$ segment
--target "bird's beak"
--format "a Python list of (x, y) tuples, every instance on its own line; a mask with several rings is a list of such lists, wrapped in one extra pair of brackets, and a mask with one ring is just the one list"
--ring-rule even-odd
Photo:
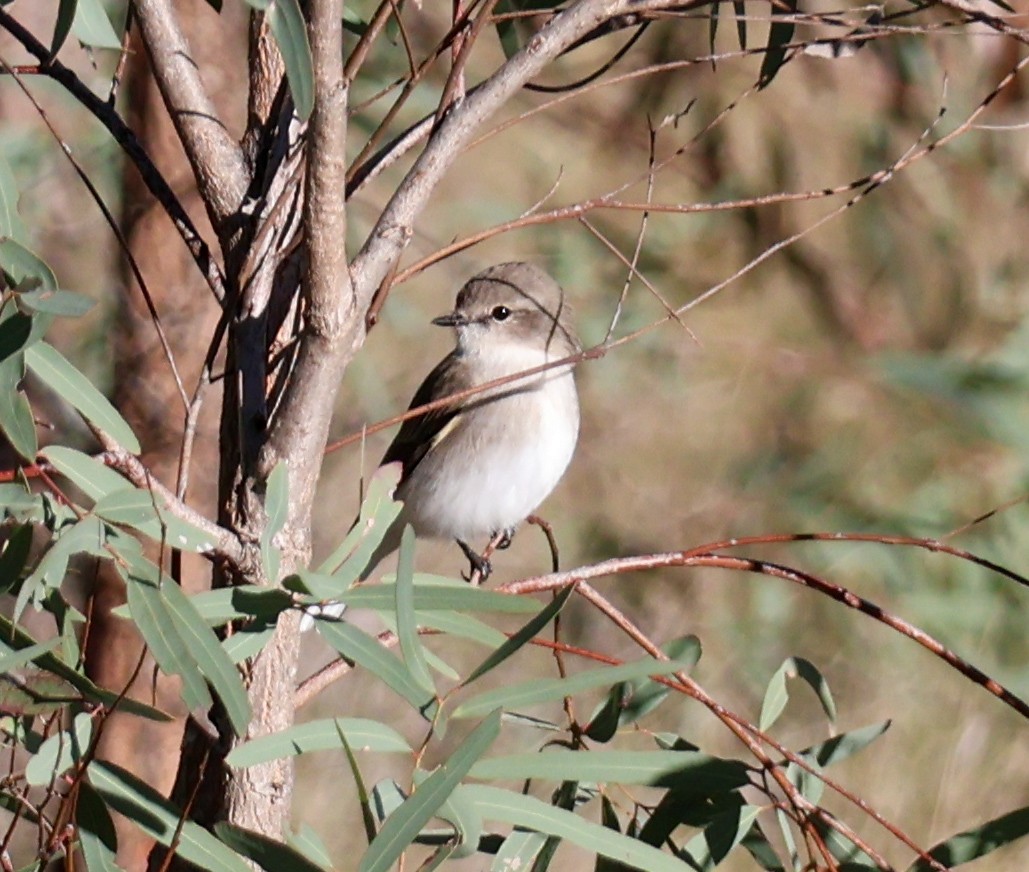
[(469, 323), (467, 317), (457, 312), (454, 312), (434, 318), (431, 323), (437, 326), (450, 327), (456, 327), (463, 326)]

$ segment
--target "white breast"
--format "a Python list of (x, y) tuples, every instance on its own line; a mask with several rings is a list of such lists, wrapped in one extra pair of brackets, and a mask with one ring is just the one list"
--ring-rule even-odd
[[(555, 487), (570, 462), (578, 436), (579, 414), (572, 369), (563, 367), (532, 378), (526, 388), (522, 383), (497, 389), (499, 395), (462, 413), (448, 434), (425, 457), (397, 493), (405, 503), (404, 516), (420, 536), (474, 540), (518, 524), (537, 507)], [(492, 347), (489, 371), (483, 382), (545, 363), (545, 353), (521, 347)]]

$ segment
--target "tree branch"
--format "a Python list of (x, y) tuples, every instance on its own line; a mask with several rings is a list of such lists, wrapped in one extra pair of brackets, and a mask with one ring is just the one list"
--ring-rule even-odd
[(225, 278), (217, 262), (213, 259), (210, 249), (164, 177), (154, 165), (132, 129), (128, 127), (112, 106), (100, 98), (84, 85), (77, 75), (59, 61), (51, 58), (49, 50), (15, 19), (0, 7), (0, 25), (39, 61), (39, 73), (57, 81), (106, 128), (135, 166), (148, 190), (161, 205), (180, 234), (198, 267), (218, 301), (225, 299)]
[(221, 235), (227, 219), (236, 214), (245, 196), (249, 181), (241, 149), (219, 118), (202, 82), (187, 41), (179, 25), (172, 5), (164, 0), (133, 0), (138, 22), (149, 54), (155, 78), (194, 173), (199, 191), (215, 227)]
[(527, 45), (447, 113), (410, 171), (393, 195), (353, 263), (351, 270), (358, 307), (366, 309), (377, 289), (410, 240), (414, 224), (444, 174), (456, 160), (477, 129), (531, 79), (570, 46), (610, 19), (624, 13), (677, 5), (669, 2), (634, 3), (630, 0), (582, 0), (556, 16), (532, 38)]
[(363, 336), (363, 318), (359, 317), (350, 281), (345, 248), (346, 226), (345, 179), (348, 88), (342, 67), (342, 0), (322, 0), (312, 4), (309, 32), (315, 69), (315, 107), (309, 127), (304, 215), (304, 235), (307, 257), (304, 291), (306, 301), (304, 330), (300, 337), (295, 368), (281, 404), (274, 417), (259, 468), (266, 475), (280, 458), (290, 459), (290, 520), (298, 529), (307, 526), (335, 396), (344, 367)]

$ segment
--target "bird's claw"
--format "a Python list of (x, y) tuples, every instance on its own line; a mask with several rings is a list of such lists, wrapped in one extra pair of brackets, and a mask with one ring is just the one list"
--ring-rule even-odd
[(492, 571), (492, 566), (490, 561), (476, 552), (463, 541), (457, 540), (460, 547), (468, 560), (470, 564), (470, 570), (467, 575), (462, 572), (462, 578), (466, 581), (471, 581), (474, 575), (478, 574), (480, 583), (487, 580)]

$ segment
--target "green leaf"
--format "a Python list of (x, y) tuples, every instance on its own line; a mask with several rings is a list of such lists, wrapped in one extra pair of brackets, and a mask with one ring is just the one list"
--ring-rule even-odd
[(414, 680), (429, 693), (435, 696), (435, 688), (418, 635), (418, 631), (414, 605), (413, 570), (415, 534), (413, 529), (408, 524), (402, 533), (396, 582), (394, 586), (397, 630), (398, 639), (404, 661)]
[(46, 590), (59, 588), (64, 580), (69, 559), (75, 554), (86, 553), (104, 557), (111, 556), (102, 548), (105, 540), (102, 524), (95, 517), (87, 516), (71, 526), (63, 529), (57, 539), (53, 541), (32, 573), (24, 582), (16, 600), (13, 615), (16, 621), (32, 599), (41, 600)]
[(106, 49), (121, 50), (121, 40), (111, 24), (101, 0), (79, 0), (76, 7), (71, 28), (77, 39), (85, 45), (98, 49)]
[(418, 710), (425, 712), (434, 703), (434, 697), (415, 680), (404, 662), (386, 649), (373, 637), (351, 624), (315, 618), (315, 623), (321, 636), (340, 654), (367, 669)]
[(353, 750), (391, 753), (412, 753), (412, 749), (399, 733), (389, 726), (372, 720), (360, 718), (337, 718), (319, 720), (294, 726), (286, 730), (261, 736), (237, 746), (225, 759), (229, 765), (242, 768), (278, 759), (321, 750), (339, 750), (343, 748), (340, 733)]
[(15, 312), (9, 317), (0, 322), (0, 363), (24, 348), (31, 334), (32, 322), (31, 318), (19, 312)]
[(134, 775), (110, 762), (94, 761), (88, 769), (90, 784), (104, 797), (111, 808), (125, 816), (159, 843), (167, 847), (175, 843), (175, 853), (207, 872), (252, 872), (247, 863), (202, 827), (188, 820), (181, 821), (182, 812), (152, 788)]
[(737, 32), (740, 49), (746, 52), (747, 40), (747, 17), (745, 0), (733, 0), (734, 13), (736, 20)]
[(209, 534), (172, 514), (165, 497), (149, 491), (135, 488), (123, 479), (122, 484), (127, 486), (101, 497), (93, 508), (94, 513), (111, 523), (129, 526), (152, 539), (169, 547), (201, 554), (211, 551), (216, 546)]
[(20, 389), (20, 383), (24, 376), (24, 354), (17, 353), (0, 362), (0, 426), (10, 443), (22, 458), (30, 461), (35, 457), (38, 447), (35, 424), (31, 407), (25, 395)]
[(121, 446), (132, 453), (140, 453), (140, 446), (132, 430), (114, 407), (92, 383), (52, 346), (44, 342), (38, 342), (25, 351), (25, 360), (31, 370), (50, 388), (73, 407), (87, 420), (107, 433)]
[(514, 830), (504, 841), (497, 853), (490, 867), (490, 872), (509, 872), (522, 869), (531, 870), (536, 859), (540, 855), (547, 843), (547, 836), (540, 833), (524, 830)]
[(212, 630), (208, 627), (195, 607), (179, 586), (170, 579), (161, 584), (161, 592), (178, 634), (184, 641), (193, 659), (219, 698), (237, 736), (244, 735), (251, 718), (251, 706), (240, 673)]
[(274, 624), (280, 613), (292, 607), (293, 603), (292, 597), (281, 589), (258, 585), (242, 585), (205, 591), (191, 596), (194, 605), (205, 621), (211, 626), (219, 626), (234, 620), (244, 620), (255, 618), (260, 622)]
[(54, 32), (51, 42), (50, 55), (55, 57), (63, 45), (71, 29), (77, 10), (78, 0), (60, 0), (57, 15)]
[(410, 797), (388, 817), (359, 865), (359, 872), (388, 872), (394, 862), (407, 848), (422, 828), (437, 812), (475, 762), (491, 745), (499, 732), (500, 710), (493, 712), (478, 725), (450, 758), (419, 785)]
[[(605, 742), (613, 738), (618, 728), (626, 724), (637, 722), (656, 708), (667, 697), (671, 690), (667, 685), (648, 679), (629, 682), (620, 682), (612, 687), (605, 702), (599, 706), (590, 719), (585, 732), (593, 740)], [(695, 635), (686, 635), (662, 645), (661, 649), (671, 658), (692, 659), (691, 671), (699, 660), (702, 653), (700, 641)]]
[(240, 854), (252, 860), (268, 872), (325, 872), (324, 867), (314, 863), (301, 853), (287, 845), (243, 827), (225, 822), (219, 822), (214, 825), (214, 832), (224, 843)]
[(439, 630), (449, 635), (471, 640), (491, 648), (501, 645), (507, 639), (502, 633), (491, 626), (475, 618), (452, 611), (419, 611), (418, 615), (420, 624)]
[(56, 277), (50, 267), (28, 248), (11, 238), (0, 238), (0, 268), (11, 277), (15, 286), (24, 287), (33, 283), (38, 287), (53, 290), (57, 289)]
[(688, 667), (689, 659), (678, 659), (666, 661), (647, 658), (643, 660), (618, 666), (586, 671), (566, 678), (538, 679), (491, 690), (473, 697), (459, 706), (452, 714), (453, 719), (479, 716), (498, 707), (516, 708), (564, 698), (579, 692), (610, 684), (616, 681), (652, 676), (666, 675)]
[(788, 701), (787, 678), (800, 678), (808, 684), (816, 694), (831, 724), (836, 718), (835, 704), (828, 684), (818, 669), (808, 660), (798, 657), (791, 657), (786, 659), (770, 680), (766, 690), (762, 706), (759, 728), (763, 731), (769, 730), (784, 710)]
[(741, 841), (741, 845), (751, 856), (760, 867), (768, 872), (788, 872), (782, 864), (775, 850), (761, 829), (760, 825), (755, 825)]
[[(418, 574), (413, 577), (414, 608), (419, 612), (428, 610), (501, 612), (519, 614), (536, 613), (539, 607), (536, 601), (528, 597), (518, 596), (472, 587), (463, 582)], [(396, 602), (396, 585), (390, 582), (358, 585), (348, 590), (339, 587), (338, 576), (301, 571), (283, 580), (283, 586), (291, 590), (315, 596), (322, 600), (332, 600), (346, 604), (348, 608), (394, 611)]]
[(327, 869), (331, 869), (333, 864), (327, 848), (315, 830), (308, 824), (301, 822), (296, 832), (287, 833), (287, 843), (300, 852), (313, 862)]
[(0, 642), (0, 673), (8, 673), (23, 666), (60, 646), (61, 638), (55, 638), (21, 648), (11, 648), (4, 642)]
[(748, 805), (741, 805), (715, 817), (707, 827), (688, 842), (681, 853), (689, 856), (693, 868), (706, 872), (715, 868), (749, 833), (761, 811), (759, 807)]
[(772, 21), (769, 31), (768, 41), (761, 67), (758, 82), (759, 89), (767, 88), (786, 60), (786, 47), (792, 40), (795, 28), (795, 19), (798, 7), (798, 0), (777, 0), (771, 4)]
[(866, 747), (886, 732), (891, 724), (890, 720), (839, 735), (807, 749), (801, 752), (804, 757), (815, 761), (819, 766), (826, 767), (848, 758)]
[(80, 782), (75, 807), (78, 840), (88, 872), (122, 872), (116, 862), (117, 842), (116, 833), (112, 819), (102, 799), (88, 782)]
[(490, 786), (465, 784), (459, 790), (474, 802), (484, 819), (501, 821), (562, 839), (595, 853), (648, 872), (683, 872), (683, 865), (681, 861), (651, 846), (582, 818), (572, 812), (552, 806), (536, 798)]
[[(19, 525), (11, 532), (3, 546), (3, 550), (0, 554), (0, 594), (7, 592), (16, 585), (25, 566), (31, 549), (33, 536), (33, 529), (31, 524), (25, 523)], [(0, 668), (0, 672), (8, 672), (8, 667)]]
[(483, 829), (483, 822), (474, 804), (459, 792), (455, 790), (440, 808), (436, 816), (452, 824), (455, 828), (458, 839), (457, 844), (450, 846), (448, 855), (456, 859), (473, 855), (477, 852)]
[(96, 305), (93, 300), (81, 294), (69, 291), (40, 288), (35, 290), (19, 293), (16, 297), (17, 304), (23, 311), (38, 312), (67, 317), (80, 317), (90, 311)]
[(367, 569), (368, 563), (402, 509), (402, 504), (394, 500), (393, 496), (401, 475), (401, 465), (397, 462), (378, 468), (369, 481), (367, 493), (360, 509), (359, 517), (343, 541), (317, 569), (319, 574), (329, 574), (336, 577), (338, 586), (333, 591), (341, 593)]
[[(44, 653), (32, 659), (39, 668), (57, 676), (79, 691), (85, 700), (111, 708), (117, 701), (119, 710), (142, 716), (154, 721), (163, 722), (173, 720), (169, 715), (155, 708), (127, 698), (121, 699), (117, 693), (100, 688), (84, 675), (78, 672), (55, 655), (48, 653)], [(36, 644), (35, 640), (8, 618), (0, 614), (0, 635), (8, 645), (17, 650), (23, 649)]]
[(90, 744), (93, 722), (91, 716), (85, 713), (78, 713), (74, 719), (72, 729), (56, 733), (45, 740), (36, 753), (28, 762), (25, 768), (25, 778), (28, 785), (41, 786), (49, 784), (82, 759)]
[(94, 458), (79, 451), (59, 445), (51, 445), (43, 448), (40, 452), (58, 471), (92, 500), (98, 501), (108, 494), (131, 487), (130, 483), (121, 475)]
[(711, 792), (726, 792), (749, 784), (748, 767), (740, 761), (719, 758), (695, 751), (617, 751), (597, 750), (584, 752), (555, 749), (537, 753), (522, 753), (480, 760), (472, 769), (471, 776), (482, 779), (571, 781), (675, 787), (687, 782), (693, 789)]
[(251, 7), (265, 13), (266, 20), (282, 56), (297, 115), (302, 120), (307, 120), (312, 112), (314, 103), (313, 60), (304, 19), (297, 0), (245, 0)]
[(207, 685), (188, 646), (176, 629), (176, 621), (161, 592), (151, 577), (142, 577), (137, 566), (128, 571), (119, 565), (118, 570), (126, 580), (126, 590), (129, 608), (136, 626), (161, 669), (167, 674), (179, 675), (182, 679), (182, 697), (188, 709), (205, 711), (211, 707), (212, 701)]
[(288, 517), (289, 505), (289, 479), (288, 468), (285, 462), (280, 461), (268, 476), (266, 484), (265, 501), (265, 510), (267, 518), (261, 537), (261, 549), (262, 561), (266, 576), (272, 583), (279, 580), (280, 556), (279, 550), (273, 543), (274, 537), (281, 531)]
[(562, 590), (534, 617), (495, 650), (470, 673), (464, 684), (466, 686), (491, 670), (510, 657), (539, 633), (563, 608), (574, 591), (575, 585), (570, 584)]
[[(950, 838), (936, 845), (927, 853), (946, 868), (953, 868), (980, 858), (1029, 834), (1029, 806), (1017, 809)], [(929, 872), (932, 868), (929, 863), (919, 858), (908, 868), (907, 872)]]

